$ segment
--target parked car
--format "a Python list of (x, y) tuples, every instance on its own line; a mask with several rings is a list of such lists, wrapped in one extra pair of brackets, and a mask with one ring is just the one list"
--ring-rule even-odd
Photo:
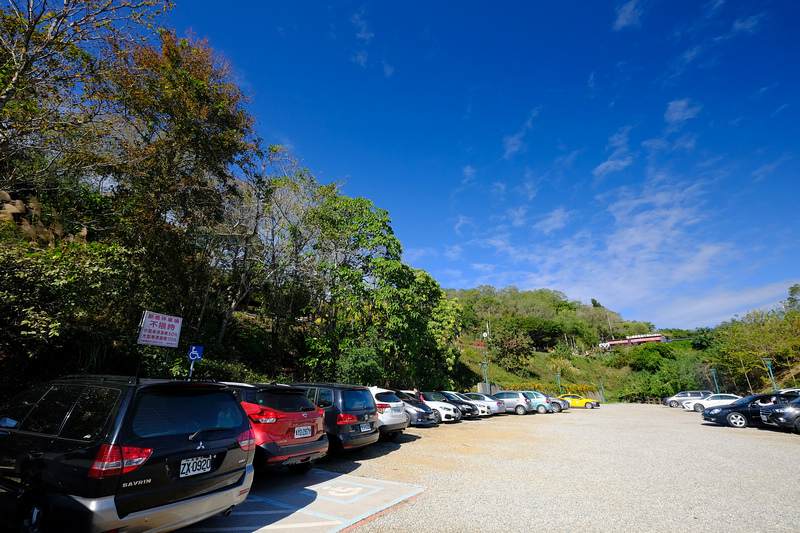
[(475, 418), (479, 417), (479, 411), (476, 406), (468, 402), (459, 399), (454, 395), (445, 391), (430, 391), (421, 393), (426, 400), (430, 395), (435, 401), (439, 401), (449, 403), (456, 407), (460, 413), (460, 418)]
[(215, 382), (155, 380), (116, 376), (68, 376), (31, 387), (0, 407), (0, 486), (19, 495), (16, 502), (16, 530), (25, 532), (54, 531), (64, 532), (129, 531), (170, 531), (221, 513), (226, 515), (247, 498), (254, 476), (253, 461), (255, 453), (254, 432), (240, 403), (226, 386)]
[(744, 428), (750, 425), (760, 426), (764, 424), (761, 418), (761, 410), (768, 406), (784, 406), (799, 396), (793, 395), (771, 393), (747, 396), (727, 405), (708, 407), (701, 412), (703, 420), (738, 428)]
[(433, 409), (423, 402), (418, 402), (413, 395), (408, 394), (400, 390), (394, 390), (395, 394), (402, 400), (404, 404), (409, 426), (419, 427), (434, 426), (437, 424), (435, 415)]
[(570, 404), (568, 400), (548, 395), (546, 395), (550, 401), (552, 408), (555, 413), (561, 412), (570, 408)]
[(255, 433), (256, 451), (254, 465), (257, 470), (286, 466), (292, 473), (304, 473), (311, 469), (315, 462), (327, 454), (329, 443), (324, 426), (325, 412), (313, 404), (304, 394), (304, 389), (281, 384), (253, 384), (225, 382), (230, 387), (248, 415)]
[(553, 412), (553, 408), (548, 396), (538, 391), (522, 391), (530, 394), (532, 402), (538, 414), (544, 414), (549, 412)]
[(394, 440), (408, 427), (408, 420), (406, 416), (405, 404), (393, 391), (377, 387), (369, 387), (370, 390), (375, 400), (378, 414), (378, 427), (380, 436), (388, 440)]
[(468, 393), (463, 393), (465, 397), (477, 405), (484, 405), (491, 411), (492, 415), (501, 414), (505, 414), (505, 405), (503, 401), (491, 395), (483, 393), (475, 393), (472, 392)]
[(587, 409), (592, 409), (601, 407), (599, 401), (583, 397), (579, 395), (573, 394), (562, 394), (557, 397), (568, 401), (571, 407), (583, 407)]
[[(431, 408), (434, 414), (436, 424), (439, 424), (443, 422), (455, 422), (460, 420), (462, 416), (461, 412), (458, 408), (444, 400), (438, 401), (433, 398), (433, 396), (423, 394), (423, 403)], [(403, 390), (404, 393), (413, 396), (413, 391), (407, 390)]]
[(307, 398), (313, 402), (316, 406), (324, 410), (325, 416), (324, 426), (329, 440), (329, 451), (335, 452), (362, 448), (377, 441), (380, 436), (378, 428), (378, 415), (376, 405), (372, 394), (368, 388), (363, 386), (337, 383), (293, 383), (292, 385), (303, 389)]
[(520, 391), (501, 391), (494, 394), (494, 396), (504, 402), (506, 411), (515, 413), (519, 415), (524, 415), (530, 412), (535, 412), (536, 408), (533, 403), (531, 397)]
[(672, 396), (668, 397), (662, 399), (662, 404), (674, 408), (681, 407), (684, 402), (690, 400), (699, 400), (713, 394), (713, 392), (708, 390), (693, 390), (689, 391), (682, 391)]
[(705, 408), (729, 404), (741, 398), (741, 396), (730, 394), (713, 394), (704, 398), (696, 400), (687, 400), (682, 404), (684, 409), (698, 412), (702, 412)]
[(468, 403), (476, 407), (478, 411), (479, 416), (484, 417), (488, 417), (492, 415), (492, 411), (490, 407), (481, 402), (477, 402), (472, 400), (462, 393), (451, 391), (442, 391), (450, 397), (454, 396), (458, 399), (466, 403)]
[(794, 430), (800, 433), (800, 397), (784, 405), (775, 405), (763, 407), (760, 413), (763, 424), (771, 425)]

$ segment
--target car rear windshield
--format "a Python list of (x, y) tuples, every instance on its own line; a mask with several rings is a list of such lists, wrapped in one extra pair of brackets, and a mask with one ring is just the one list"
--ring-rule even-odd
[(396, 403), (401, 401), (399, 397), (395, 394), (391, 392), (379, 392), (374, 395), (376, 399), (382, 402)]
[(226, 391), (213, 390), (193, 391), (182, 390), (180, 391), (142, 391), (137, 396), (137, 400), (131, 424), (132, 429), (137, 436), (144, 437), (190, 434), (202, 429), (236, 428), (244, 424), (244, 416), (233, 395)]
[(375, 409), (375, 404), (369, 389), (349, 389), (343, 391), (343, 399), (344, 409), (351, 409), (355, 410), (360, 409)]
[(526, 398), (534, 400), (538, 399), (536, 395), (531, 392), (524, 392), (523, 394)]
[(287, 392), (261, 391), (256, 396), (257, 402), (261, 405), (284, 412), (297, 412), (312, 411), (316, 408), (309, 399), (300, 392)]

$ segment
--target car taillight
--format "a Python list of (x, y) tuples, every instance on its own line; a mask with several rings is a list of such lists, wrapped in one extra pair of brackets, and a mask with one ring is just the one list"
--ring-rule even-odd
[(550, 404), (550, 400), (548, 399), (547, 399), (544, 401), (548, 404)]
[(348, 424), (357, 423), (357, 417), (352, 414), (339, 414), (337, 417), (337, 424), (341, 425)]
[(264, 409), (259, 412), (250, 415), (251, 420), (256, 423), (265, 424), (275, 423), (279, 418), (283, 418), (285, 415), (279, 413)]
[(377, 411), (377, 413), (381, 413), (380, 414), (384, 413), (384, 411), (391, 408), (391, 406), (387, 404), (383, 404), (381, 403), (376, 405)]
[(89, 477), (96, 478), (103, 478), (117, 476), (131, 471), (142, 465), (149, 457), (152, 453), (153, 449), (104, 444), (98, 452), (88, 474)]
[(499, 401), (497, 403), (498, 407), (499, 406), (503, 405), (503, 403)]
[(318, 413), (319, 417), (324, 418), (324, 413), (325, 415), (324, 409), (320, 408), (319, 407)]
[(255, 436), (254, 432), (251, 428), (237, 435), (237, 441), (241, 448), (245, 451), (252, 451), (255, 447)]

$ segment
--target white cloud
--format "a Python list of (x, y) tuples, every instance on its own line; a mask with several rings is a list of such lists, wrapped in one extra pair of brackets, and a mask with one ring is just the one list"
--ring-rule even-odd
[(463, 174), (462, 184), (466, 184), (474, 180), (476, 176), (477, 171), (473, 166), (467, 165), (462, 168), (462, 176)]
[(383, 66), (384, 74), (387, 78), (392, 76), (394, 72), (394, 67), (390, 66), (384, 59), (383, 64)]
[(464, 226), (475, 226), (471, 218), (461, 215), (458, 218), (456, 223), (454, 227), (454, 231), (457, 235), (461, 236), (461, 231)]
[(617, 17), (614, 23), (613, 29), (617, 31), (629, 26), (638, 27), (640, 26), (640, 19), (643, 13), (642, 9), (637, 6), (638, 0), (630, 0), (626, 3), (616, 8)]
[(565, 227), (570, 215), (564, 208), (557, 208), (547, 214), (545, 218), (538, 222), (533, 227), (535, 229), (544, 233), (549, 234), (556, 230), (561, 229)]
[(374, 33), (370, 32), (367, 25), (366, 21), (363, 20), (359, 14), (356, 14), (351, 17), (351, 22), (356, 26), (357, 30), (356, 37), (368, 43), (374, 37)]
[(514, 154), (523, 150), (524, 148), (523, 138), (528, 131), (532, 129), (533, 125), (533, 120), (539, 113), (541, 108), (537, 108), (533, 110), (520, 131), (513, 135), (507, 136), (503, 138), (504, 153), (503, 158), (508, 159)]
[(362, 67), (366, 68), (367, 58), (368, 60), (368, 54), (366, 50), (361, 50), (352, 55), (350, 59), (352, 62), (357, 64)]
[(446, 245), (444, 255), (452, 261), (456, 261), (461, 259), (463, 250), (460, 245), (454, 245), (452, 246), (447, 246)]
[(628, 141), (628, 136), (632, 126), (626, 126), (610, 137), (606, 150), (613, 149), (611, 156), (604, 162), (599, 165), (593, 170), (593, 175), (600, 180), (610, 173), (621, 170), (633, 163), (633, 157), (629, 154)]
[(679, 129), (685, 122), (697, 116), (702, 108), (702, 105), (692, 105), (690, 99), (686, 98), (680, 100), (676, 100), (669, 102), (663, 118), (668, 124), (671, 130)]
[(522, 226), (526, 224), (526, 217), (527, 209), (525, 206), (521, 206), (517, 208), (512, 208), (507, 210), (507, 214), (511, 222), (512, 226), (517, 227)]
[(428, 257), (434, 257), (439, 256), (435, 249), (428, 247), (424, 248), (413, 248), (404, 250), (403, 255), (403, 261), (408, 264), (412, 265), (421, 259)]

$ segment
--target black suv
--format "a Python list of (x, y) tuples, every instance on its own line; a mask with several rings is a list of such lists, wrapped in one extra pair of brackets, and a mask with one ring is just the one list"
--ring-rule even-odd
[(800, 432), (800, 397), (786, 404), (777, 404), (763, 407), (760, 411), (761, 420), (765, 424), (782, 427), (788, 429), (793, 429)]
[(345, 449), (357, 449), (376, 442), (380, 437), (377, 425), (377, 409), (372, 393), (368, 388), (361, 386), (337, 383), (295, 383), (291, 385), (304, 389), (306, 397), (325, 411), (325, 431), (327, 432), (331, 451), (339, 451)]
[(136, 531), (152, 530), (170, 531), (221, 513), (229, 514), (232, 508), (246, 499), (253, 480), (254, 437), (250, 422), (232, 392), (224, 385), (212, 382), (156, 380), (116, 376), (69, 376), (31, 387), (0, 407), (0, 487), (17, 494), (15, 520), (20, 531), (97, 532), (113, 530)]

